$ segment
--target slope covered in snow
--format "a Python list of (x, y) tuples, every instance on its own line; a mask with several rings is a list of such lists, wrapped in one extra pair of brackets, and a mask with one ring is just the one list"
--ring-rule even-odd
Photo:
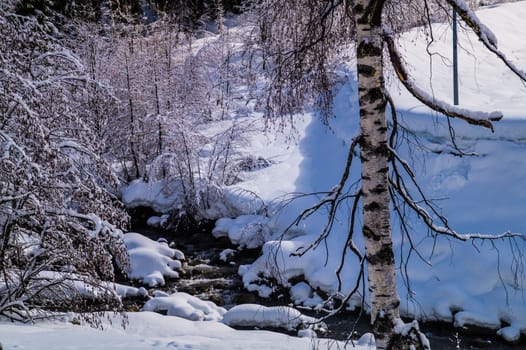
[[(524, 212), (526, 193), (526, 122), (526, 89), (512, 73), (477, 42), (473, 35), (462, 34), (460, 63), (461, 107), (485, 111), (502, 110), (506, 118), (497, 123), (495, 133), (451, 119), (456, 143), (462, 150), (477, 156), (459, 156), (451, 141), (447, 120), (424, 107), (393, 80), (389, 85), (402, 123), (407, 129), (412, 148), (404, 146), (398, 151), (414, 166), (418, 180), (428, 197), (434, 199), (457, 232), (497, 234), (508, 231), (525, 233)], [(250, 150), (255, 155), (275, 159), (277, 164), (252, 174), (250, 178), (238, 186), (254, 192), (262, 199), (281, 208), (260, 230), (274, 234), (264, 245), (262, 256), (252, 264), (239, 268), (246, 287), (266, 297), (276, 290), (275, 280), (285, 287), (302, 290), (301, 297), (294, 298), (295, 302), (311, 305), (313, 300), (320, 300), (316, 290), (331, 294), (347, 294), (360, 278), (358, 259), (349, 255), (341, 269), (342, 282), (341, 289), (335, 272), (340, 268), (344, 240), (347, 234), (348, 208), (342, 209), (329, 237), (316, 248), (300, 256), (295, 256), (317, 238), (325, 222), (326, 211), (317, 212), (281, 235), (304, 209), (320, 200), (338, 181), (346, 158), (348, 145), (357, 132), (357, 96), (352, 63), (343, 70), (349, 81), (338, 89), (334, 108), (335, 116), (327, 129), (315, 114), (298, 115), (296, 127), (299, 135), (297, 144), (285, 144), (277, 138), (267, 142), (262, 138), (254, 140)], [(493, 329), (510, 341), (526, 333), (526, 317), (524, 256), (525, 240), (509, 240), (462, 242), (443, 237), (435, 237), (413, 216), (408, 217), (415, 249), (409, 249), (408, 238), (395, 223), (393, 231), (398, 269), (398, 281), (403, 313), (424, 320), (439, 320), (451, 322), (458, 326), (476, 325)], [(433, 26), (435, 42), (428, 48), (434, 54), (429, 58), (420, 29), (413, 30), (399, 39), (417, 82), (422, 89), (442, 100), (451, 101), (451, 66), (448, 57), (451, 51), (451, 35), (447, 25), (437, 24)], [(519, 35), (525, 30), (526, 2), (518, 2), (483, 9), (478, 12), (481, 19), (496, 32), (500, 47), (517, 66), (526, 68), (526, 41)], [(251, 230), (245, 216), (226, 224), (222, 220), (216, 230), (236, 238)], [(351, 181), (358, 180), (359, 168), (355, 167), (351, 173)], [(351, 308), (360, 304), (360, 292), (351, 301)], [(356, 234), (355, 245), (362, 246), (360, 238)], [(254, 219), (260, 226), (263, 218)]]

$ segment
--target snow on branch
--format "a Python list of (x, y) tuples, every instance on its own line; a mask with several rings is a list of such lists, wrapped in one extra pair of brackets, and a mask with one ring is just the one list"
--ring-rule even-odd
[[(30, 158), (26, 153), (23, 148), (16, 143), (11, 136), (4, 132), (5, 131), (0, 130), (0, 140), (3, 139), (4, 141), (2, 147), (2, 156), (0, 160), (4, 159), (8, 159), (10, 156), (10, 152), (11, 148), (14, 148), (20, 155), (24, 160), (31, 162)], [(34, 167), (35, 165), (38, 169), (38, 165), (35, 164)]]
[(473, 31), (488, 50), (492, 52), (515, 74), (523, 81), (526, 82), (526, 72), (520, 69), (507, 59), (503, 52), (498, 49), (496, 37), (492, 31), (482, 23), (476, 15), (463, 0), (446, 0), (447, 2), (462, 19)]
[(65, 139), (67, 140), (63, 140), (56, 146), (61, 149), (67, 149), (65, 148), (71, 149), (80, 153), (96, 158), (97, 156), (90, 150), (86, 147), (71, 139)]
[(67, 50), (62, 50), (60, 51), (49, 51), (44, 53), (33, 59), (35, 63), (36, 62), (44, 61), (45, 59), (52, 58), (62, 59), (68, 62), (73, 64), (78, 71), (82, 71), (84, 70), (84, 66), (80, 59), (74, 55), (71, 51)]
[[(88, 238), (95, 239), (101, 235), (108, 236), (119, 239), (122, 238), (122, 231), (112, 224), (102, 219), (97, 215), (93, 213), (82, 214), (75, 210), (69, 209), (59, 209), (47, 208), (45, 211), (47, 215), (56, 215), (74, 218), (80, 221), (80, 222), (71, 221), (70, 225), (79, 232), (83, 232)], [(84, 222), (88, 225), (81, 225), (81, 222)]]
[(28, 193), (24, 193), (20, 195), (14, 196), (0, 196), (0, 204), (3, 204), (9, 202), (14, 202), (19, 200), (24, 199), (31, 195), (31, 194), (29, 191)]
[(38, 94), (37, 87), (36, 89), (35, 83), (33, 80), (22, 77), (20, 74), (11, 72), (10, 70), (4, 68), (0, 68), (0, 73), (2, 77), (2, 81), (3, 83), (9, 80), (20, 83), (21, 86), (25, 89), (34, 93)]
[(39, 81), (34, 83), (37, 88), (40, 88), (49, 86), (53, 86), (57, 83), (67, 83), (73, 85), (76, 83), (80, 83), (84, 84), (90, 82), (89, 77), (85, 75), (81, 75), (82, 71), (78, 70), (79, 71), (71, 71), (66, 74), (54, 76), (55, 77)]
[(398, 78), (410, 93), (421, 102), (430, 108), (449, 117), (460, 119), (465, 121), (470, 124), (481, 126), (494, 130), (492, 122), (500, 120), (503, 116), (502, 112), (496, 111), (490, 113), (477, 111), (472, 111), (452, 106), (445, 102), (438, 100), (433, 96), (419, 88), (411, 78), (404, 65), (401, 57), (397, 49), (393, 39), (389, 34), (384, 34), (384, 40), (387, 45), (392, 64)]

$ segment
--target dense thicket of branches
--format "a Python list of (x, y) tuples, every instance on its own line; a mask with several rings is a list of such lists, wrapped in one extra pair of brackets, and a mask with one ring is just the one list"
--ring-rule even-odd
[(350, 2), (343, 7), (333, 2), (311, 1), (292, 1), (279, 0), (271, 2), (263, 2), (257, 6), (256, 26), (257, 30), (257, 46), (261, 48), (262, 68), (266, 75), (266, 105), (265, 111), (268, 117), (291, 115), (298, 112), (310, 103), (318, 105), (327, 117), (332, 107), (332, 88), (337, 82), (334, 72), (342, 56), (346, 57), (345, 52), (350, 50), (348, 45), (354, 36), (354, 24), (350, 15)]
[(126, 254), (118, 227), (126, 226), (127, 216), (117, 200), (118, 181), (111, 168), (102, 155), (105, 147), (96, 134), (97, 123), (84, 108), (86, 97), (103, 88), (90, 78), (82, 62), (53, 37), (57, 30), (51, 23), (15, 14), (10, 2), (3, 2), (0, 9), (0, 95), (0, 163), (0, 313), (19, 319), (33, 318), (30, 308), (50, 307), (55, 308), (67, 307), (72, 309), (84, 305), (75, 286), (79, 283), (98, 289), (103, 300), (114, 299), (113, 291), (101, 284), (99, 280), (112, 280), (115, 274), (113, 260), (118, 260), (121, 266), (126, 266)]
[[(115, 101), (111, 105), (99, 100), (104, 96), (103, 90), (91, 95), (87, 108), (93, 120), (98, 120), (109, 114), (111, 118), (105, 121), (100, 136), (106, 146), (105, 156), (119, 166), (122, 180), (128, 182), (138, 179), (146, 182), (162, 180), (169, 181), (182, 195), (180, 211), (198, 218), (209, 217), (204, 212), (209, 209), (208, 194), (218, 192), (220, 186), (235, 183), (238, 170), (234, 163), (237, 147), (247, 129), (236, 118), (246, 109), (251, 95), (232, 88), (246, 80), (250, 69), (240, 57), (243, 53), (239, 48), (240, 38), (233, 33), (211, 36), (206, 45), (194, 47), (193, 35), (174, 27), (171, 18), (165, 18), (147, 26), (130, 27), (110, 36), (99, 35), (96, 27), (85, 25), (81, 34), (83, 44), (76, 49), (87, 61), (90, 77), (104, 85)], [(206, 123), (222, 123), (216, 134), (206, 133), (200, 130)]]
[[(195, 218), (216, 217), (219, 213), (210, 211), (211, 203), (220, 199), (220, 186), (237, 181), (236, 147), (246, 128), (234, 120), (245, 108), (251, 97), (232, 88), (234, 82), (243, 79), (249, 67), (240, 59), (239, 38), (227, 33), (213, 38), (203, 47), (193, 47), (192, 27), (205, 25), (209, 18), (221, 27), (225, 8), (234, 8), (235, 2), (150, 2), (150, 11), (173, 13), (160, 16), (152, 23), (143, 23), (133, 17), (142, 1), (93, 1), (89, 2), (14, 0), (0, 3), (0, 142), (0, 313), (16, 319), (28, 320), (36, 317), (34, 310), (52, 309), (85, 310), (88, 300), (92, 305), (96, 294), (99, 302), (120, 305), (111, 285), (104, 282), (114, 280), (116, 265), (126, 271), (127, 257), (120, 230), (126, 227), (128, 217), (119, 200), (119, 185), (137, 179), (144, 181), (165, 181), (170, 190), (182, 195), (175, 217), (185, 213)], [(211, 122), (221, 123), (216, 134), (205, 134), (199, 130), (202, 125)], [(183, 8), (189, 16), (182, 19), (175, 15)], [(131, 25), (120, 23), (131, 19)]]
[(96, 22), (102, 21), (104, 16), (110, 16), (117, 21), (136, 22), (149, 21), (148, 16), (166, 14), (177, 19), (178, 24), (191, 28), (199, 27), (208, 19), (215, 20), (225, 12), (240, 13), (248, 1), (238, 0), (126, 0), (92, 0), (75, 2), (70, 0), (18, 0), (16, 7), (17, 13), (24, 15), (33, 15), (37, 13), (43, 13), (47, 15), (62, 15), (70, 18), (81, 18)]

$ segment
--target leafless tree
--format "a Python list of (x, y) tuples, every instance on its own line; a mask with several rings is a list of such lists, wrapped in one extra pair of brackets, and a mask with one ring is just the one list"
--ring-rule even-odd
[[(89, 45), (79, 45), (77, 40), (73, 40), (76, 51), (83, 57), (93, 76), (108, 95), (104, 101), (113, 103), (101, 104), (100, 94), (91, 96), (89, 108), (93, 120), (98, 120), (98, 115), (107, 116), (103, 130), (106, 147), (105, 157), (120, 164), (122, 180), (163, 181), (175, 185), (174, 190), (181, 193), (183, 206), (173, 214), (175, 218), (183, 214), (206, 219), (204, 213), (210, 204), (210, 199), (220, 196), (220, 186), (234, 182), (236, 178), (235, 160), (238, 147), (247, 129), (235, 119), (246, 108), (249, 98), (241, 92), (232, 89), (249, 69), (240, 58), (242, 54), (241, 39), (224, 28), (218, 34), (202, 32), (210, 38), (204, 45), (194, 46), (195, 34), (187, 31), (186, 27), (180, 27), (170, 15), (162, 15), (156, 23), (119, 26), (111, 31), (100, 31), (98, 26), (79, 23), (77, 27), (83, 42)], [(216, 135), (203, 132), (201, 127), (206, 123), (223, 123)]]

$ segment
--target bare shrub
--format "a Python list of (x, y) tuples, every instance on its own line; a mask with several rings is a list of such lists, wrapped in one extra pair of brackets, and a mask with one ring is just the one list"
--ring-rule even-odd
[(0, 313), (16, 319), (29, 320), (35, 316), (31, 309), (58, 308), (82, 309), (88, 304), (80, 291), (94, 287), (105, 304), (111, 299), (118, 304), (115, 294), (100, 280), (112, 280), (115, 273), (113, 260), (117, 258), (124, 267), (128, 258), (117, 226), (124, 226), (128, 219), (119, 204), (116, 194), (118, 183), (110, 167), (101, 155), (104, 148), (91, 126), (93, 121), (82, 112), (88, 96), (101, 87), (91, 80), (80, 60), (75, 56), (54, 37), (56, 28), (43, 16), (36, 18), (22, 17), (10, 11), (9, 2), (0, 8), (0, 34), (5, 40), (0, 41), (0, 87), (2, 92), (0, 130), (1, 163), (0, 172)]

